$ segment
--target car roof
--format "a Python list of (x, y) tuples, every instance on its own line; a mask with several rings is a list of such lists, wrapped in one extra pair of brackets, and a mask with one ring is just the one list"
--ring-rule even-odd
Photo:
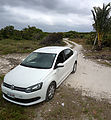
[(71, 49), (69, 47), (65, 47), (57, 46), (48, 46), (50, 47), (46, 47), (40, 48), (34, 51), (35, 52), (49, 53), (54, 53), (58, 54), (59, 53), (63, 50), (66, 49)]

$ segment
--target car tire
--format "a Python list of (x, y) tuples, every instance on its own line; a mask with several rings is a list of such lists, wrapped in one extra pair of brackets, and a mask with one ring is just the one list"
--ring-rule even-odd
[(77, 69), (77, 62), (75, 62), (73, 66), (72, 74), (73, 73), (75, 73)]
[(51, 100), (54, 96), (55, 94), (56, 86), (55, 82), (52, 82), (49, 86), (47, 90), (46, 97), (46, 101), (47, 101)]

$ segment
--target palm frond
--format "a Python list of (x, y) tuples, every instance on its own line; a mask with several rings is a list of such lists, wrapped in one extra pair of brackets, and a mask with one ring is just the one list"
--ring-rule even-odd
[(93, 11), (92, 9), (91, 11), (93, 15), (94, 22), (93, 26), (95, 30), (101, 33), (105, 32), (109, 30), (109, 26), (111, 26), (109, 23), (110, 23), (111, 23), (111, 22), (109, 22), (109, 17), (111, 19), (110, 15), (111, 7), (110, 3), (109, 2), (106, 6), (103, 2), (103, 7), (102, 8), (98, 7), (93, 7)]

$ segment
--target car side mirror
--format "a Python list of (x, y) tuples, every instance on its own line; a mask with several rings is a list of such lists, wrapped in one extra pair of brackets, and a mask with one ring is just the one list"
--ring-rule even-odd
[(63, 63), (58, 63), (56, 68), (63, 67), (64, 67)]

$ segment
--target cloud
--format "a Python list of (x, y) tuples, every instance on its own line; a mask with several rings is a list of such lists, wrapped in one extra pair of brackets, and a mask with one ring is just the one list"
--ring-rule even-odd
[[(15, 1), (7, 0), (0, 0), (1, 4), (0, 5), (0, 17), (1, 15), (0, 23), (0, 27), (4, 27), (6, 25), (11, 24), (17, 27), (18, 28), (26, 27), (28, 25), (33, 25), (43, 29), (43, 30), (48, 31), (66, 31), (70, 30), (85, 31), (90, 31), (92, 30), (92, 26), (91, 26), (93, 22), (92, 19), (91, 8), (92, 10), (93, 6), (100, 6), (103, 4), (104, 0), (93, 0), (89, 1), (85, 0), (80, 0), (76, 1), (72, 0), (13, 0)], [(108, 0), (104, 1), (107, 2), (108, 2)]]

